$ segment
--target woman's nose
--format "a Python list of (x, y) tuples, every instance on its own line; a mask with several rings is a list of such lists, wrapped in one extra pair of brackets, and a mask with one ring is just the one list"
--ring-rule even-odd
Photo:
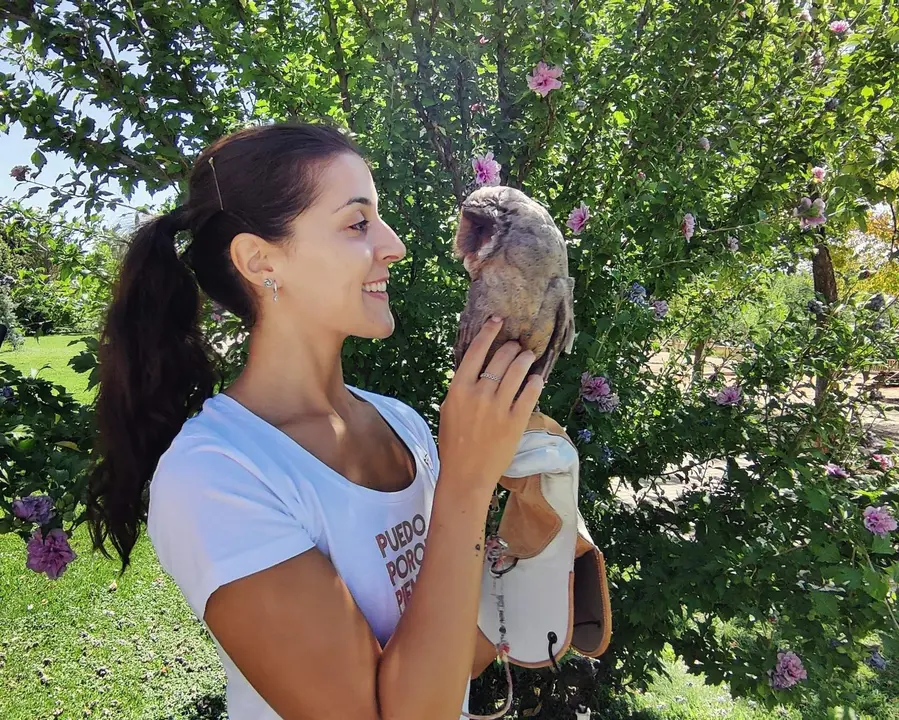
[(393, 230), (387, 223), (383, 223), (383, 231), (378, 240), (377, 254), (384, 262), (395, 262), (403, 258), (406, 253), (406, 248), (404, 244)]

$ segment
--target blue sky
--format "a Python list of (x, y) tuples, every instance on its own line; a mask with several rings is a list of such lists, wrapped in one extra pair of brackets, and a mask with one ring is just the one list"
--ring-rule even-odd
[[(31, 186), (27, 183), (17, 183), (9, 174), (10, 169), (17, 165), (32, 165), (31, 156), (38, 146), (37, 141), (25, 138), (23, 130), (20, 126), (12, 125), (7, 135), (0, 135), (0, 156), (3, 162), (0, 168), (0, 198), (10, 198), (21, 199), (26, 206), (36, 208), (46, 207), (50, 199), (48, 191), (42, 190), (30, 198), (22, 199)], [(45, 153), (47, 161), (38, 180), (51, 186), (59, 174), (68, 172), (77, 166), (70, 158), (58, 153)], [(107, 223), (111, 225), (119, 224), (130, 225), (133, 221), (133, 211), (120, 209), (114, 212), (109, 211), (103, 212)], [(157, 195), (155, 199), (141, 186), (127, 204), (137, 206), (144, 204), (154, 205), (164, 200), (163, 195)], [(64, 206), (63, 210), (71, 215), (82, 212), (75, 209), (73, 204)], [(116, 192), (118, 188), (110, 187), (110, 191)]]
[[(25, 137), (23, 128), (13, 123), (6, 134), (0, 134), (0, 198), (20, 199), (27, 207), (40, 208), (46, 207), (50, 200), (49, 191), (42, 190), (26, 200), (25, 195), (32, 186), (28, 183), (18, 183), (8, 174), (15, 165), (32, 165), (31, 156), (38, 146), (38, 142)], [(61, 153), (45, 153), (47, 161), (38, 179), (42, 184), (53, 185), (60, 174), (67, 174), (77, 167), (76, 163)], [(152, 196), (141, 186), (130, 199), (124, 199), (127, 204), (135, 206), (161, 204), (167, 197), (162, 193)], [(124, 209), (105, 211), (103, 215), (108, 225), (121, 224), (129, 228), (134, 222), (134, 211)], [(99, 127), (109, 123), (112, 116), (108, 111), (81, 103), (78, 108), (80, 112), (93, 118)], [(73, 201), (62, 208), (64, 212), (72, 216), (81, 213), (82, 209), (75, 209)], [(0, 71), (18, 73), (15, 67), (0, 60)], [(110, 184), (104, 188), (120, 195), (118, 184)]]

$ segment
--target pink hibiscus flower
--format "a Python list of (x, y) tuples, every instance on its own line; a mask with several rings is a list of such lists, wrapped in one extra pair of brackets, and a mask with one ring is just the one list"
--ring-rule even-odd
[(842, 34), (848, 31), (850, 26), (849, 22), (845, 20), (838, 20), (830, 23), (829, 28), (833, 33), (838, 34)]
[(689, 241), (694, 234), (695, 226), (695, 219), (693, 215), (689, 213), (686, 213), (683, 218), (681, 227), (681, 231), (685, 239)]
[(863, 511), (865, 527), (871, 532), (880, 536), (885, 536), (899, 527), (889, 508), (885, 507), (877, 507), (869, 506)]
[(562, 74), (562, 68), (555, 66), (550, 66), (541, 60), (531, 74), (527, 78), (528, 87), (544, 97), (551, 91), (561, 87), (561, 82), (559, 79)]
[(590, 216), (589, 207), (582, 202), (579, 207), (574, 208), (570, 213), (566, 225), (576, 234), (582, 232)]
[(51, 579), (57, 579), (64, 571), (67, 565), (75, 559), (76, 555), (69, 545), (67, 536), (62, 529), (53, 529), (47, 535), (46, 539), (42, 538), (41, 530), (37, 528), (27, 544), (27, 556), (26, 567), (39, 573), (45, 573)]
[(499, 177), (501, 166), (495, 159), (492, 152), (488, 152), (484, 155), (475, 157), (472, 161), (472, 166), (475, 172), (476, 178), (477, 185), (495, 185), (499, 183)]

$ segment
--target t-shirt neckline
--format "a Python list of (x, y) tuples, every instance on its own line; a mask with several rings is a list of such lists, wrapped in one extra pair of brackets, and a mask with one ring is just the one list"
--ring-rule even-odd
[(280, 429), (254, 413), (240, 402), (223, 392), (218, 393), (207, 401), (223, 402), (218, 398), (223, 398), (225, 402), (271, 431), (301, 455), (306, 461), (315, 465), (328, 477), (347, 489), (374, 500), (387, 503), (403, 502), (418, 491), (422, 474), (421, 462), (415, 440), (403, 425), (390, 417), (391, 412), (374, 399), (374, 395), (345, 384), (348, 390), (362, 400), (370, 403), (402, 441), (412, 456), (415, 466), (414, 476), (409, 485), (397, 491), (383, 491), (363, 486), (353, 482), (329, 466)]

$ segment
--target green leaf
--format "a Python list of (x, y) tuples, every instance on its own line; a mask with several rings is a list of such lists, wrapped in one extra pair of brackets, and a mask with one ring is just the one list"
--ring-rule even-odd
[(876, 600), (880, 602), (885, 600), (890, 588), (889, 579), (885, 573), (879, 573), (869, 568), (864, 568), (863, 572), (865, 584), (865, 591)]
[(890, 540), (889, 536), (874, 535), (873, 538), (871, 548), (871, 552), (877, 554), (885, 554), (889, 555), (894, 553), (895, 550)]
[(830, 505), (830, 496), (820, 489), (813, 487), (806, 487), (803, 491), (809, 506), (814, 510), (821, 513), (827, 513)]
[(838, 597), (835, 593), (823, 592), (815, 592), (812, 596), (812, 604), (817, 615), (824, 618), (833, 618), (839, 616), (839, 606)]
[(35, 150), (31, 157), (31, 163), (35, 165), (38, 170), (42, 169), (45, 165), (47, 161), (43, 153), (39, 150)]

